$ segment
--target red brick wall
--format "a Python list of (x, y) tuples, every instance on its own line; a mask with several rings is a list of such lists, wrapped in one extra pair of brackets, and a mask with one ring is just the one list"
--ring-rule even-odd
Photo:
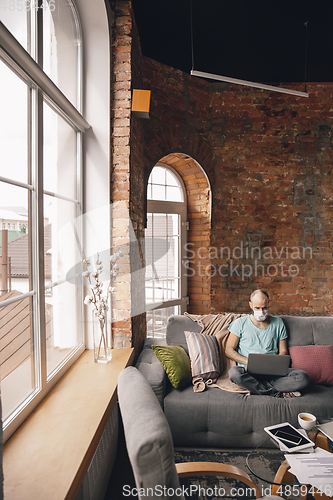
[[(215, 311), (226, 308), (241, 310), (246, 304), (249, 292), (258, 287), (264, 287), (272, 296), (272, 310), (278, 312), (299, 311), (320, 313), (332, 310), (332, 273), (331, 269), (332, 251), (332, 228), (331, 217), (333, 189), (332, 184), (332, 103), (333, 84), (308, 84), (309, 99), (262, 91), (255, 91), (244, 87), (228, 86), (224, 91), (212, 84), (210, 93), (212, 116), (211, 138), (216, 157), (215, 221), (212, 245), (244, 249), (237, 252), (242, 258), (231, 258), (232, 263), (225, 258), (216, 261), (230, 266), (240, 264), (239, 273), (243, 270), (244, 278), (233, 271), (233, 276), (212, 278), (212, 306)], [(246, 248), (250, 249), (258, 245), (258, 250), (246, 255)], [(288, 84), (290, 88), (301, 90), (302, 85)]]
[(121, 249), (125, 255), (117, 262), (120, 268), (119, 274), (114, 280), (113, 285), (116, 289), (112, 302), (112, 330), (114, 347), (128, 347), (132, 345), (131, 311), (131, 287), (129, 234), (130, 222), (129, 218), (130, 190), (129, 180), (130, 172), (130, 128), (131, 106), (131, 42), (132, 38), (131, 7), (130, 2), (113, 1), (111, 5), (115, 15), (114, 24), (112, 28), (112, 58), (111, 89), (112, 93), (111, 106), (112, 113), (111, 134), (111, 233), (113, 252)]
[[(146, 154), (149, 164), (169, 150), (184, 152), (197, 160), (210, 178), (213, 190), (213, 225), (211, 233), (211, 261), (202, 272), (201, 282), (211, 275), (211, 311), (218, 312), (228, 310), (243, 311), (248, 309), (248, 297), (255, 288), (262, 287), (270, 292), (272, 312), (295, 312), (324, 313), (331, 310), (332, 256), (332, 226), (330, 218), (333, 193), (331, 176), (333, 163), (332, 152), (331, 104), (333, 84), (308, 84), (309, 99), (236, 86), (205, 82), (151, 60), (144, 58), (144, 85), (152, 90), (152, 117), (145, 126)], [(301, 84), (289, 84), (290, 88), (302, 90)]]
[[(113, 56), (112, 79), (113, 88), (112, 157), (112, 201), (119, 201), (121, 210), (129, 210), (129, 220), (119, 213), (114, 222), (113, 239), (115, 246), (125, 242), (132, 227), (139, 245), (130, 249), (123, 259), (123, 276), (130, 270), (129, 278), (117, 279), (122, 289), (115, 305), (116, 319), (114, 334), (119, 346), (132, 342), (138, 350), (145, 335), (145, 315), (140, 312), (144, 297), (142, 274), (133, 272), (143, 266), (143, 247), (146, 185), (149, 174), (156, 162), (175, 152), (191, 160), (185, 170), (181, 164), (178, 171), (183, 177), (189, 199), (189, 212), (192, 233), (190, 237), (196, 242), (194, 267), (201, 270), (189, 281), (190, 311), (197, 312), (248, 311), (248, 295), (260, 286), (270, 292), (272, 311), (276, 313), (291, 312), (323, 313), (331, 311), (333, 271), (331, 267), (333, 242), (331, 217), (333, 196), (332, 181), (332, 108), (333, 84), (309, 83), (307, 87), (310, 94), (309, 99), (202, 80), (183, 73), (142, 56), (130, 1), (117, 1), (112, 4), (116, 14), (113, 32)], [(131, 88), (151, 89), (152, 93), (150, 116), (148, 120), (131, 117)], [(203, 212), (207, 213), (207, 186), (202, 190), (197, 181), (196, 174), (205, 170), (212, 189), (211, 231), (208, 224), (202, 226)], [(287, 84), (292, 88), (302, 90), (302, 84)], [(137, 304), (137, 314), (132, 318), (133, 304)], [(198, 247), (207, 248), (199, 256)]]
[(140, 45), (133, 17), (131, 2), (116, 0), (110, 4), (115, 15), (112, 30), (112, 97), (111, 102), (112, 110), (111, 163), (112, 242), (114, 251), (119, 248), (126, 254), (119, 261), (119, 273), (114, 282), (116, 290), (112, 304), (112, 314), (113, 320), (112, 329), (115, 348), (133, 345), (137, 354), (140, 350), (146, 335), (146, 322), (144, 296), (144, 223), (145, 219), (144, 204), (144, 176), (141, 122), (131, 118), (131, 102), (132, 88), (140, 88)]

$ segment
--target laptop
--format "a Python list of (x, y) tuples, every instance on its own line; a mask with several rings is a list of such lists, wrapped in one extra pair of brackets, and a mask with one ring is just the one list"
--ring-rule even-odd
[(249, 353), (248, 358), (247, 371), (251, 374), (275, 376), (283, 376), (287, 375), (290, 364), (290, 355), (283, 355), (263, 354)]
[(333, 442), (333, 421), (330, 421), (325, 423), (319, 424), (317, 424), (317, 428), (327, 437)]

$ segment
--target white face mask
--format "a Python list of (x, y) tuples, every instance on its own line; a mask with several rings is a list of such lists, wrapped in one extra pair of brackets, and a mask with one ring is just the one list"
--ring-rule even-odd
[(268, 309), (265, 309), (261, 311), (257, 310), (253, 310), (253, 315), (256, 320), (262, 322), (266, 320), (268, 316)]

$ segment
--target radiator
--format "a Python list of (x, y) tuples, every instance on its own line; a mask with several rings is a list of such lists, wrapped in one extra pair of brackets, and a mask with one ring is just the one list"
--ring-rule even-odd
[(118, 416), (119, 414), (118, 405), (117, 403), (109, 419), (88, 469), (77, 496), (75, 500), (104, 500), (106, 492), (112, 471), (116, 456), (118, 439)]

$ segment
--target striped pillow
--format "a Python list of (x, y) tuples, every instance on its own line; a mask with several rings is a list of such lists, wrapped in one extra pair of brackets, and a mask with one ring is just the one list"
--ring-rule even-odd
[(218, 344), (216, 338), (213, 336), (193, 332), (185, 331), (186, 342), (187, 342), (189, 354), (191, 361), (191, 367), (192, 377), (200, 376), (205, 380), (218, 377), (220, 373), (220, 360)]

